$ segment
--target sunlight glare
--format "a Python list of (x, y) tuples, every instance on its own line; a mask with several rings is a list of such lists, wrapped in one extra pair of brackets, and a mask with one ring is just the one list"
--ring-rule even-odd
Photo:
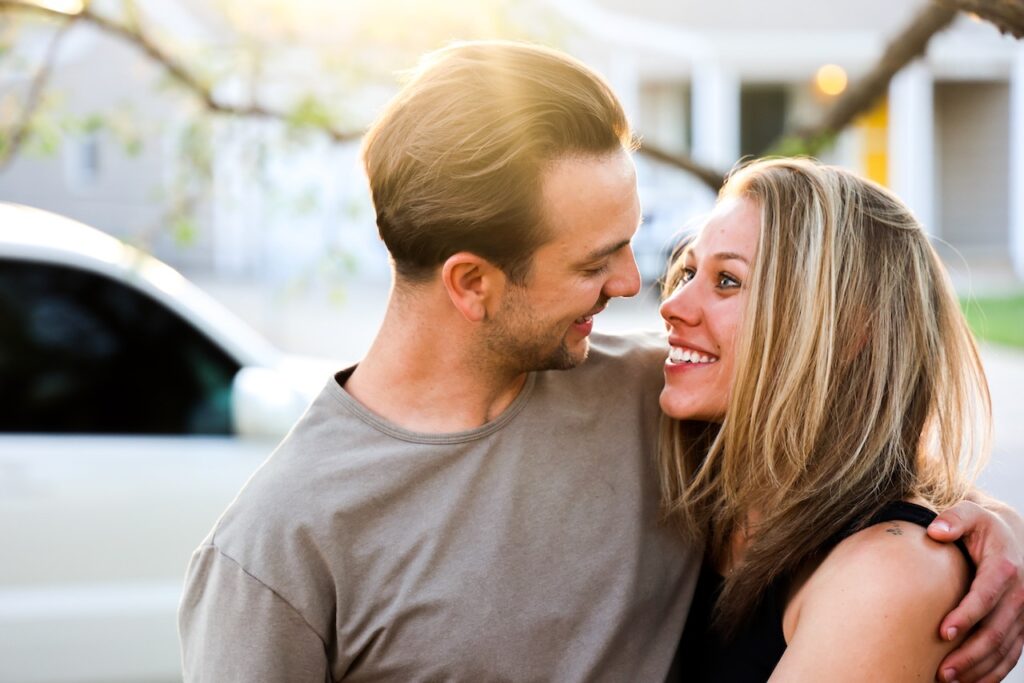
[(248, 36), (266, 44), (301, 41), (305, 44), (340, 46), (395, 44), (412, 47), (416, 53), (436, 48), (454, 39), (509, 38), (527, 38), (520, 26), (523, 19), (510, 17), (523, 13), (510, 11), (516, 0), (481, 0), (471, 3), (459, 0), (375, 0), (371, 4), (361, 0), (215, 0), (214, 5), (232, 26)]
[(76, 15), (82, 13), (85, 7), (85, 0), (31, 0), (25, 3), (69, 15)]
[(848, 81), (847, 75), (844, 69), (837, 65), (832, 64), (828, 64), (823, 66), (817, 71), (815, 79), (816, 84), (820, 91), (827, 95), (833, 96), (841, 94), (846, 89)]

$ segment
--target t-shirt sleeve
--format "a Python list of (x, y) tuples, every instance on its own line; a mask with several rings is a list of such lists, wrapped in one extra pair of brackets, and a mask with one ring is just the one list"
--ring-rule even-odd
[(194, 552), (188, 571), (178, 619), (182, 653), (183, 678), (186, 683), (221, 683), (261, 681), (286, 681), (318, 683), (331, 680), (324, 641), (294, 607), (214, 545), (204, 545)]

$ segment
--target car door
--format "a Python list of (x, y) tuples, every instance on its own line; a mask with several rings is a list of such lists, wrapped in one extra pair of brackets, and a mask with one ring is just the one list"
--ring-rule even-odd
[(79, 267), (39, 261), (0, 259), (0, 676), (0, 681), (126, 681), (173, 680), (179, 677), (175, 614), (188, 557), (250, 474), (270, 452), (274, 442), (238, 439), (231, 432), (231, 386), (241, 364), (178, 314), (128, 283)]

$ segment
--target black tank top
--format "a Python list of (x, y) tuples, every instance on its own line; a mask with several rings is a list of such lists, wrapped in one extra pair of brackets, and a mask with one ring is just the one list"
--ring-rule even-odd
[[(748, 622), (732, 641), (725, 642), (709, 627), (714, 605), (724, 579), (705, 561), (700, 573), (694, 596), (672, 670), (667, 681), (685, 683), (762, 683), (768, 680), (787, 647), (782, 625), (790, 576), (782, 577), (771, 584)], [(865, 524), (837, 535), (832, 546), (861, 529), (887, 521), (908, 521), (926, 528), (937, 515), (928, 509), (912, 503), (898, 501), (886, 505)], [(974, 565), (964, 543), (956, 541), (972, 570)]]

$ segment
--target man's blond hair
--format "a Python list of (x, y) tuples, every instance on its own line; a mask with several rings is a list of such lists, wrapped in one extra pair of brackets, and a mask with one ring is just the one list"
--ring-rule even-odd
[(391, 255), (398, 279), (411, 282), (425, 281), (450, 255), (463, 250), (475, 253), (501, 268), (515, 282), (522, 282), (528, 273), (533, 251), (552, 237), (558, 226), (545, 224), (540, 209), (540, 181), (549, 162), (570, 157), (601, 155), (632, 147), (633, 140), (624, 111), (606, 82), (580, 62), (558, 51), (528, 44), (494, 41), (456, 44), (426, 55), (411, 79), (387, 107), (364, 138), (363, 156), (375, 207), (379, 232)]

